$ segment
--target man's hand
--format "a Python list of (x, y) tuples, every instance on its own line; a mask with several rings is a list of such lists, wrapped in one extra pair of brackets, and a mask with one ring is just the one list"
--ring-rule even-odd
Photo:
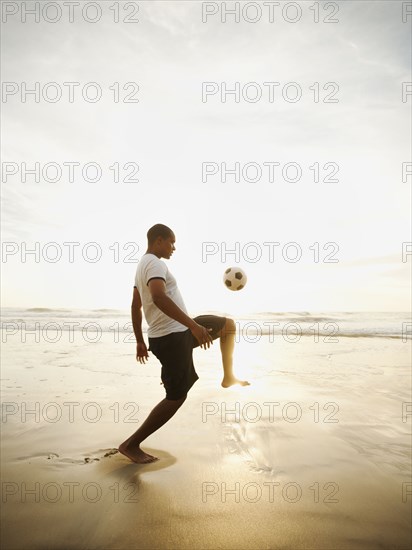
[(205, 349), (210, 347), (210, 344), (213, 344), (213, 340), (210, 334), (208, 333), (213, 329), (207, 329), (203, 326), (196, 323), (192, 328), (190, 328), (191, 331), (193, 336), (197, 339), (201, 347)]
[(144, 342), (138, 342), (137, 344), (136, 359), (138, 361), (143, 364), (144, 364), (147, 359), (149, 359), (148, 352), (146, 345)]

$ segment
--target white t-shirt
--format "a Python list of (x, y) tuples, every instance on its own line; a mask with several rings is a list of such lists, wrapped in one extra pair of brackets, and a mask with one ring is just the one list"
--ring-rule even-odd
[(149, 279), (158, 278), (162, 278), (165, 282), (167, 296), (181, 309), (187, 314), (186, 308), (175, 279), (164, 262), (159, 259), (155, 254), (147, 253), (142, 256), (137, 267), (135, 279), (135, 284), (140, 294), (146, 320), (148, 324), (148, 337), (157, 337), (164, 336), (173, 332), (181, 332), (187, 330), (187, 327), (165, 314), (154, 304), (148, 285)]

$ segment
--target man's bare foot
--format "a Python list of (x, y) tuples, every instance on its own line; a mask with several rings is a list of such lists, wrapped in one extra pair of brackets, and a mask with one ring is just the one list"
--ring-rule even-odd
[(158, 458), (145, 452), (139, 447), (129, 448), (124, 442), (118, 448), (119, 452), (131, 460), (136, 463), (142, 464), (149, 463), (156, 461)]
[(222, 382), (221, 385), (222, 387), (227, 388), (232, 386), (238, 384), (242, 386), (247, 386), (251, 384), (247, 381), (243, 381), (233, 377), (228, 378), (224, 377)]

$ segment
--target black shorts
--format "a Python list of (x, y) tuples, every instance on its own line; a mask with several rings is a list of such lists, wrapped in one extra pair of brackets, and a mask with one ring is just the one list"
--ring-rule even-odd
[[(199, 342), (192, 334), (190, 329), (180, 332), (176, 332), (160, 337), (149, 337), (149, 350), (156, 356), (162, 365), (161, 374), (161, 379), (166, 391), (166, 399), (175, 400), (183, 398), (199, 377), (196, 372), (194, 367), (192, 354), (194, 348), (199, 346)], [(213, 340), (219, 337), (218, 333), (223, 327), (226, 321), (226, 317), (211, 315), (201, 315), (194, 318), (197, 323), (209, 329)]]

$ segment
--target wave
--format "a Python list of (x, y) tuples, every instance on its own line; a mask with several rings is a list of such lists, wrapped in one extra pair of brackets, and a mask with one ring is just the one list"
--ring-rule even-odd
[(46, 312), (58, 311), (60, 310), (56, 310), (48, 308), (29, 308), (24, 311), (31, 312), (39, 312), (37, 313)]
[[(404, 331), (390, 327), (377, 328), (371, 327), (333, 327), (334, 331), (319, 327), (315, 330), (314, 328), (303, 324), (296, 324), (292, 327), (287, 323), (282, 327), (269, 327), (238, 325), (236, 333), (236, 341), (245, 341), (251, 343), (257, 342), (262, 338), (267, 338), (271, 341), (280, 338), (287, 342), (294, 343), (305, 337), (309, 337), (316, 342), (335, 343), (341, 338), (388, 338), (401, 340), (405, 342), (412, 339), (412, 330)], [(3, 321), (0, 325), (0, 331), (4, 330), (6, 334), (13, 334), (29, 332), (37, 332), (51, 338), (54, 332), (81, 332), (118, 335), (133, 335), (132, 322), (126, 319), (123, 323), (113, 319), (102, 319), (90, 317), (86, 318), (80, 317), (45, 319), (31, 319), (14, 317)], [(142, 332), (147, 335), (147, 326), (143, 323)]]
[[(280, 335), (291, 341), (294, 335), (318, 337), (330, 342), (333, 337), (374, 338), (401, 338), (409, 341), (412, 331), (412, 322), (409, 314), (405, 312), (258, 312), (234, 316), (238, 332), (242, 332), (244, 339), (262, 336)], [(108, 308), (92, 309), (57, 309), (41, 307), (33, 308), (2, 308), (1, 313), (3, 328), (10, 330), (12, 326), (17, 330), (28, 330), (38, 327), (45, 327), (49, 330), (53, 330), (53, 325), (65, 330), (67, 326), (76, 325), (70, 330), (81, 330), (94, 325), (102, 332), (110, 332), (117, 331), (123, 333), (132, 332), (130, 310), (124, 310)], [(143, 332), (147, 327), (145, 321), (143, 321)]]

